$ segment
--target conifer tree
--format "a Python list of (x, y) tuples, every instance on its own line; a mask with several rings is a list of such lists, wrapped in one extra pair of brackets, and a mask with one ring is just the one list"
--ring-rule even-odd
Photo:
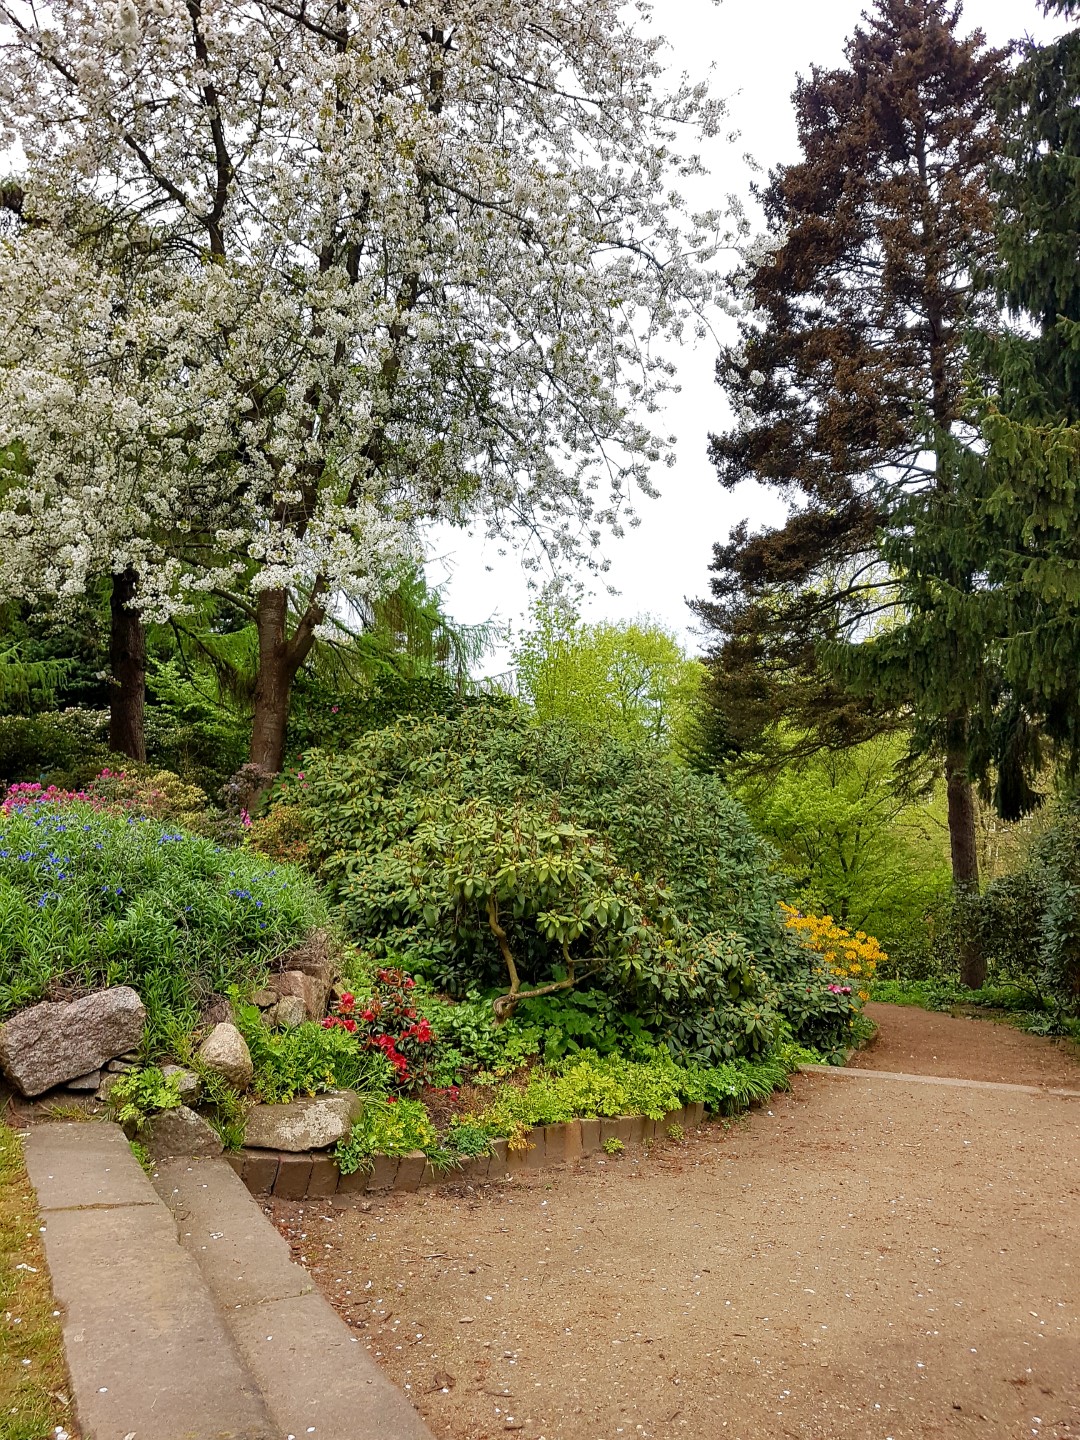
[[(1080, 757), (1080, 291), (1080, 264), (1076, 238), (1080, 228), (1080, 28), (1074, 27), (1049, 44), (1027, 44), (999, 97), (1004, 159), (995, 174), (998, 249), (997, 292), (1011, 323), (986, 348), (994, 385), (982, 426), (984, 446), (959, 460), (972, 534), (978, 537), (983, 583), (972, 606), (974, 621), (996, 633), (1000, 670), (1033, 734), (1049, 736), (1071, 769)], [(1047, 0), (1044, 9), (1070, 17), (1080, 14), (1078, 0)]]
[[(991, 326), (992, 297), (972, 279), (991, 262), (993, 240), (988, 175), (999, 145), (990, 94), (1003, 61), (978, 32), (960, 35), (960, 6), (941, 0), (878, 0), (847, 45), (842, 69), (812, 72), (795, 90), (801, 159), (774, 171), (761, 197), (769, 230), (766, 241), (737, 278), (753, 303), (738, 341), (719, 361), (718, 378), (736, 406), (734, 427), (712, 438), (711, 453), (725, 488), (755, 478), (794, 501), (787, 524), (752, 535), (744, 526), (714, 552), (712, 598), (694, 607), (714, 635), (713, 664), (726, 673), (730, 694), (821, 744), (851, 744), (913, 709), (925, 719), (923, 739), (945, 760), (954, 884), (973, 889), (978, 882), (972, 785), (973, 717), (984, 712), (986, 680), (980, 644), (931, 606), (915, 629), (904, 625), (914, 586), (964, 595), (975, 579), (959, 542), (951, 448), (971, 425), (965, 338), (971, 325)], [(888, 549), (929, 519), (938, 544), (928, 572), (904, 576)]]

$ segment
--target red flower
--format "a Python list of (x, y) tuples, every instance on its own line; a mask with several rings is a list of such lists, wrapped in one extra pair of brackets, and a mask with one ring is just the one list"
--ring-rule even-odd
[(351, 1012), (355, 1005), (355, 996), (349, 992), (345, 992), (340, 998), (337, 1009), (341, 1012)]
[(350, 1018), (346, 1018), (341, 1021), (341, 1026), (349, 1033), (353, 1033), (357, 1030), (356, 1021)]

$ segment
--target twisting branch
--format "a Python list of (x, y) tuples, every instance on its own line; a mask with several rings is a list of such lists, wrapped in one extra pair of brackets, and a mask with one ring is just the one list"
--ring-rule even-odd
[(567, 969), (566, 978), (526, 990), (520, 989), (520, 977), (510, 948), (507, 934), (499, 919), (497, 902), (494, 893), (487, 897), (487, 912), (489, 925), (496, 939), (508, 971), (511, 984), (508, 992), (495, 998), (492, 1005), (496, 1020), (500, 1024), (512, 1017), (520, 1003), (524, 1000), (573, 988), (576, 983), (594, 973), (592, 968), (581, 975), (576, 974), (576, 963), (569, 953), (565, 940), (560, 943)]

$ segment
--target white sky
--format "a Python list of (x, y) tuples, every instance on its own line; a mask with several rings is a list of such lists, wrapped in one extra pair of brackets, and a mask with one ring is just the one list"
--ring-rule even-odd
[[(704, 208), (731, 192), (746, 197), (751, 176), (743, 157), (748, 151), (764, 169), (797, 157), (790, 95), (797, 75), (814, 65), (833, 66), (841, 63), (843, 42), (859, 22), (865, 0), (655, 0), (655, 24), (671, 43), (671, 68), (699, 78), (712, 66), (712, 93), (728, 98), (731, 124), (741, 133), (734, 145), (718, 139), (705, 157), (714, 178), (692, 202)], [(601, 580), (578, 576), (591, 590), (583, 608), (587, 618), (629, 618), (648, 613), (678, 631), (693, 649), (696, 643), (685, 598), (706, 595), (712, 546), (746, 515), (754, 525), (776, 522), (784, 513), (777, 500), (752, 484), (731, 495), (720, 488), (706, 453), (708, 432), (725, 427), (726, 405), (713, 377), (714, 348), (687, 344), (676, 356), (680, 393), (671, 397), (657, 429), (678, 436), (676, 466), (656, 469), (660, 499), (636, 498), (641, 527), (605, 544), (612, 569)], [(443, 584), (446, 609), (460, 623), (495, 620), (520, 626), (530, 598), (518, 560), (460, 532), (448, 531), (433, 539), (438, 553), (428, 566), (431, 581)], [(1034, 0), (966, 0), (961, 30), (984, 29), (991, 44), (1002, 44), (1026, 32), (1040, 40), (1062, 31), (1061, 21), (1044, 19)], [(490, 674), (506, 667), (505, 650), (481, 667)]]

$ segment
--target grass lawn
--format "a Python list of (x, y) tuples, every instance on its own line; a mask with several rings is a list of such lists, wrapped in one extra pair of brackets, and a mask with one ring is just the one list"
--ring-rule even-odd
[(33, 1193), (23, 1164), (21, 1143), (18, 1134), (0, 1121), (0, 1435), (5, 1440), (76, 1440), (61, 1335), (38, 1229), (39, 1222)]

